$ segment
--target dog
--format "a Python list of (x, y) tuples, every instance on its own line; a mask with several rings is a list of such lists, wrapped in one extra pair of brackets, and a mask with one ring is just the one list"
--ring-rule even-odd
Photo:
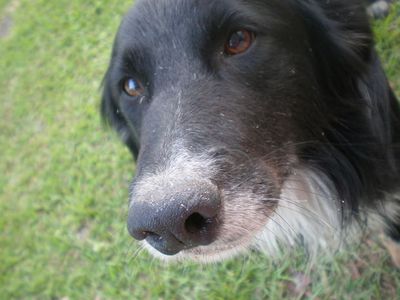
[(109, 68), (105, 75), (101, 111), (103, 118), (117, 130), (137, 161), (136, 174), (130, 189), (128, 224), (129, 233), (157, 257), (167, 260), (192, 260), (205, 263), (230, 258), (250, 248), (255, 248), (273, 255), (284, 249), (301, 245), (311, 254), (323, 249), (337, 249), (354, 241), (364, 229), (371, 228), (377, 234), (384, 232), (394, 260), (399, 264), (400, 244), (400, 107), (389, 85), (374, 47), (373, 37), (363, 1), (350, 0), (138, 0), (123, 20), (116, 37)]

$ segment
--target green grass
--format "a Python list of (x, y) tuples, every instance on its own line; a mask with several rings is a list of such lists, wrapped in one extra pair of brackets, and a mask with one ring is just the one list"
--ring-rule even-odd
[(3, 9), (9, 1), (10, 0), (0, 0), (0, 9)]
[[(301, 278), (310, 280), (305, 293), (308, 299), (394, 299), (400, 295), (400, 275), (391, 266), (387, 255), (377, 243), (368, 243), (361, 246), (361, 257), (351, 253), (341, 255), (333, 261), (324, 257), (309, 273), (304, 273), (306, 266), (303, 255), (299, 253), (286, 254), (274, 263), (260, 253), (212, 266), (185, 265), (163, 265), (143, 252), (137, 253), (138, 246), (129, 238), (125, 228), (127, 188), (134, 170), (134, 164), (128, 152), (111, 132), (107, 132), (101, 127), (98, 112), (100, 82), (108, 62), (111, 44), (122, 14), (130, 5), (132, 1), (110, 0), (81, 1), (77, 0), (0, 0), (0, 9), (7, 10), (7, 5), (19, 3), (12, 15), (15, 24), (8, 36), (0, 40), (0, 224), (0, 299), (236, 299), (279, 299), (300, 297), (292, 286)], [(379, 49), (391, 81), (400, 91), (400, 18), (391, 17), (375, 25)], [(394, 14), (400, 14), (400, 4)]]
[(396, 3), (395, 9), (389, 17), (376, 23), (374, 27), (374, 31), (376, 39), (377, 45), (377, 49), (380, 55), (385, 68), (387, 74), (391, 83), (398, 95), (400, 95), (400, 10), (400, 3)]

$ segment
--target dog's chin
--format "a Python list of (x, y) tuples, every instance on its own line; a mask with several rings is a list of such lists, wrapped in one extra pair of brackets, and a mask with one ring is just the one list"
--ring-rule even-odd
[(233, 244), (214, 246), (213, 245), (197, 247), (192, 249), (184, 250), (175, 255), (167, 255), (163, 254), (154, 248), (145, 241), (141, 243), (147, 251), (156, 258), (162, 261), (167, 263), (182, 262), (187, 261), (200, 263), (207, 264), (215, 263), (229, 259), (237, 256), (245, 252), (250, 248), (252, 244), (252, 240), (246, 240), (248, 241), (243, 241)]

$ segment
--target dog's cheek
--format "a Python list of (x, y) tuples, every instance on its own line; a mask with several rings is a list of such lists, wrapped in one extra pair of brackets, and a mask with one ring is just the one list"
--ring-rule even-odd
[(272, 183), (266, 181), (265, 178), (269, 178), (267, 174), (264, 174), (264, 178), (258, 177), (245, 179), (240, 182), (236, 182), (222, 190), (223, 208), (220, 218), (221, 222), (218, 237), (218, 242), (231, 243), (236, 243), (241, 240), (241, 243), (246, 244), (250, 242), (258, 232), (262, 231), (268, 222), (269, 217), (273, 214), (274, 210), (277, 205), (277, 198), (278, 194), (273, 191), (277, 190)]
[(267, 203), (267, 199), (264, 204), (257, 196), (250, 194), (236, 194), (233, 199), (225, 202), (223, 213), (223, 223), (220, 230), (219, 240), (227, 243), (234, 242), (241, 240), (245, 243), (249, 241), (260, 231), (264, 228), (268, 221), (268, 217), (272, 214), (274, 205), (271, 203)]
[(234, 243), (240, 240), (246, 243), (253, 239), (255, 235), (265, 227), (277, 204), (282, 182), (282, 170), (271, 165), (266, 164), (261, 160), (256, 160), (252, 162), (237, 161), (233, 163), (229, 167), (225, 166), (223, 173), (217, 173), (218, 185), (220, 187), (223, 206), (219, 219), (220, 221), (217, 242)]

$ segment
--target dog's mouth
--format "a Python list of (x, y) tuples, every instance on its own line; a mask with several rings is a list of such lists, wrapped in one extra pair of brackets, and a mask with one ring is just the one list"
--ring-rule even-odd
[(334, 196), (333, 187), (327, 184), (322, 175), (305, 169), (300, 169), (285, 180), (278, 196), (274, 198), (254, 193), (236, 193), (234, 198), (227, 190), (223, 194), (223, 208), (220, 214), (221, 221), (218, 234), (210, 244), (184, 248), (174, 253), (166, 253), (158, 250), (145, 240), (143, 243), (145, 248), (156, 257), (168, 262), (189, 260), (204, 263), (212, 263), (231, 258), (246, 251), (250, 248), (256, 248), (272, 254), (280, 253), (283, 244), (295, 245), (296, 243), (317, 245), (321, 240), (316, 241), (314, 237), (323, 237), (337, 247), (338, 235), (340, 226), (340, 222), (335, 213), (339, 210), (334, 202), (327, 202), (326, 199), (332, 200)]
[(269, 198), (254, 194), (236, 193), (235, 198), (229, 197), (229, 192), (222, 192), (222, 200), (223, 204), (217, 217), (216, 226), (216, 233), (213, 239), (203, 245), (193, 244), (184, 240), (175, 239), (167, 246), (168, 241), (162, 241), (163, 237), (154, 235), (148, 237), (141, 243), (152, 255), (165, 261), (183, 261), (187, 260), (208, 263), (220, 261), (230, 258), (244, 252), (257, 242), (257, 235), (262, 232), (277, 207), (277, 202), (276, 198)]
[(128, 221), (128, 230), (134, 238), (143, 242), (153, 255), (165, 259), (187, 259), (199, 261), (214, 261), (232, 256), (246, 249), (253, 244), (257, 234), (263, 230), (278, 205), (281, 183), (278, 172), (269, 165), (257, 160), (231, 161), (224, 157), (224, 164), (219, 163), (214, 157), (200, 157), (188, 154), (184, 156), (181, 151), (179, 156), (171, 158), (167, 168), (158, 172), (148, 173), (137, 178), (132, 189), (132, 201), (129, 212)]
[(216, 241), (216, 242), (208, 246), (201, 246), (194, 248), (183, 250), (179, 252), (172, 255), (163, 253), (157, 250), (147, 242), (143, 242), (143, 247), (147, 249), (154, 257), (158, 258), (163, 261), (167, 262), (171, 262), (190, 261), (202, 263), (212, 263), (228, 259), (244, 252), (251, 247), (254, 243), (252, 237), (247, 237), (234, 242), (228, 244), (224, 244)]

